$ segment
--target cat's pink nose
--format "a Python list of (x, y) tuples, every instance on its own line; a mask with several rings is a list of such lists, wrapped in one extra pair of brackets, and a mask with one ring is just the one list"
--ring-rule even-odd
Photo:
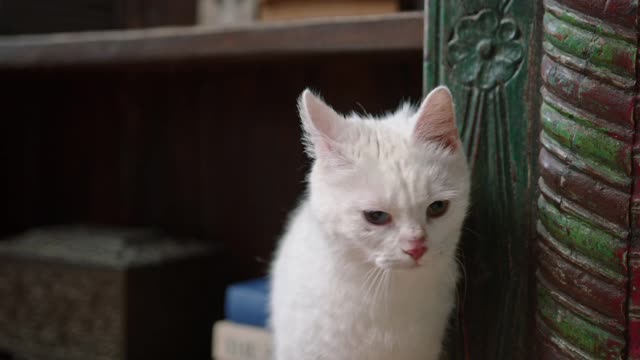
[(403, 251), (406, 253), (410, 256), (416, 261), (420, 259), (427, 251), (427, 250), (426, 246), (422, 245), (422, 246), (412, 248), (412, 249)]
[(424, 237), (420, 237), (422, 238), (411, 240), (409, 241), (409, 245), (412, 247), (408, 250), (404, 250), (404, 252), (410, 256), (415, 260), (417, 261), (418, 260), (427, 252), (427, 248), (425, 244), (426, 243), (426, 239)]

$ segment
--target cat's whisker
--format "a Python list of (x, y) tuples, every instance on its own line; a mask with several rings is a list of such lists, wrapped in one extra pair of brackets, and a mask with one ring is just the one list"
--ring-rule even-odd
[(365, 273), (364, 279), (361, 285), (361, 290), (365, 290), (367, 284), (371, 277), (375, 271), (376, 268), (375, 267), (370, 269)]
[(373, 299), (376, 282), (376, 280), (380, 273), (381, 269), (375, 267), (373, 273), (373, 274), (370, 278), (370, 279), (366, 295), (366, 299), (373, 303), (374, 299), (374, 297)]
[(388, 314), (387, 305), (387, 296), (388, 292), (386, 291), (387, 289), (387, 281), (389, 270), (385, 268), (382, 272), (379, 288), (380, 287), (379, 293), (380, 291), (379, 297), (380, 305), (384, 307), (385, 309), (385, 314)]
[(379, 297), (380, 310), (385, 312), (382, 315), (386, 315), (385, 293), (385, 289), (387, 270), (383, 270), (382, 273), (379, 284), (379, 293), (378, 297)]
[(365, 300), (368, 295), (369, 291), (369, 287), (370, 279), (374, 271), (373, 269), (367, 272), (365, 276), (365, 279), (361, 285), (361, 289), (363, 298), (364, 298)]
[(455, 256), (454, 258), (457, 263), (459, 264), (462, 271), (463, 283), (464, 285), (462, 297), (463, 298), (459, 299), (459, 305), (460, 303), (461, 307), (465, 300), (467, 291), (467, 278), (466, 269), (462, 261), (457, 257), (459, 256)]
[(375, 291), (377, 280), (377, 279), (380, 274), (381, 269), (377, 268), (376, 269), (375, 273), (371, 281), (371, 291), (368, 298), (369, 298), (372, 303), (374, 302), (375, 298)]
[(374, 306), (378, 304), (380, 294), (380, 290), (384, 274), (384, 270), (383, 269), (379, 269), (378, 274), (375, 279), (375, 287), (373, 297), (373, 301), (372, 303)]
[(368, 114), (366, 110), (363, 105), (359, 102), (355, 103), (362, 109), (363, 113), (362, 115), (367, 116)]
[[(382, 270), (382, 274), (380, 277), (380, 292), (379, 299), (381, 308), (385, 308), (385, 311), (386, 309), (386, 300), (385, 296), (386, 296), (385, 288), (387, 277), (387, 270)], [(386, 315), (386, 311), (385, 312)]]
[(390, 288), (392, 273), (390, 270), (386, 270), (385, 273), (385, 292), (384, 296), (385, 306), (385, 310), (387, 318), (388, 318), (390, 314), (389, 309), (389, 298)]
[(464, 227), (463, 225), (462, 230), (463, 230), (472, 235), (477, 239), (481, 238), (480, 237), (480, 234), (476, 231), (468, 227)]
[(367, 272), (362, 287), (364, 291), (363, 298), (364, 299), (368, 299), (369, 296), (371, 292), (373, 285), (373, 279), (378, 269), (377, 267), (374, 267)]

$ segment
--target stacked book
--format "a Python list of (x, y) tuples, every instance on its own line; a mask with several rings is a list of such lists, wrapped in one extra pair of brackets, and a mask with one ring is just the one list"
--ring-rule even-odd
[(268, 311), (269, 285), (267, 277), (233, 284), (227, 288), (225, 298), (225, 319), (215, 323), (213, 329), (212, 355), (215, 360), (272, 360), (272, 337), (267, 325)]

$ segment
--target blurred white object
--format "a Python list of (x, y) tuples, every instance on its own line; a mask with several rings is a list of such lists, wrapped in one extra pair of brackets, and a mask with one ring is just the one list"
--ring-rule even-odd
[(213, 25), (220, 26), (246, 23), (254, 21), (257, 17), (259, 0), (198, 0), (198, 23), (202, 25)]

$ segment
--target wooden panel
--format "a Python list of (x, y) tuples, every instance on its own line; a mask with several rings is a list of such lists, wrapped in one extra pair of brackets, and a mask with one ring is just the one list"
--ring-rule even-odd
[(31, 36), (0, 37), (0, 69), (60, 66), (123, 64), (132, 63), (189, 60), (199, 59), (207, 61), (239, 57), (254, 60), (258, 57), (265, 57), (337, 53), (422, 51), (423, 16), (421, 12), (409, 12), (389, 15), (352, 18), (348, 17), (342, 18), (267, 24), (259, 23), (242, 27), (223, 29), (200, 27), (183, 27), (142, 30), (111, 31)]
[(537, 133), (539, 88), (538, 81), (539, 31), (535, 31), (536, 1), (486, 0), (430, 0), (425, 3), (428, 11), (424, 86), (425, 92), (439, 84), (447, 84), (451, 89), (457, 105), (457, 119), (473, 174), (473, 205), (464, 231), (461, 252), (466, 271), (466, 281), (460, 288), (456, 334), (449, 353), (452, 359), (524, 359), (531, 356), (528, 323), (532, 322), (530, 299), (530, 252), (528, 242), (534, 229), (530, 211), (535, 183), (532, 176), (535, 170), (534, 151)]
[(628, 280), (635, 281), (635, 257), (633, 252), (638, 222), (629, 214), (635, 211), (637, 165), (635, 161), (637, 123), (633, 114), (636, 93), (637, 27), (637, 0), (595, 1), (571, 0), (545, 0), (545, 13), (543, 23), (545, 53), (541, 67), (544, 86), (541, 113), (541, 139), (538, 215), (539, 246), (537, 282), (537, 323), (546, 323), (546, 331), (538, 332), (538, 344), (564, 344), (556, 347), (539, 346), (539, 356), (546, 358), (630, 359), (640, 359), (637, 343), (640, 339), (632, 330), (636, 325), (635, 287)]

